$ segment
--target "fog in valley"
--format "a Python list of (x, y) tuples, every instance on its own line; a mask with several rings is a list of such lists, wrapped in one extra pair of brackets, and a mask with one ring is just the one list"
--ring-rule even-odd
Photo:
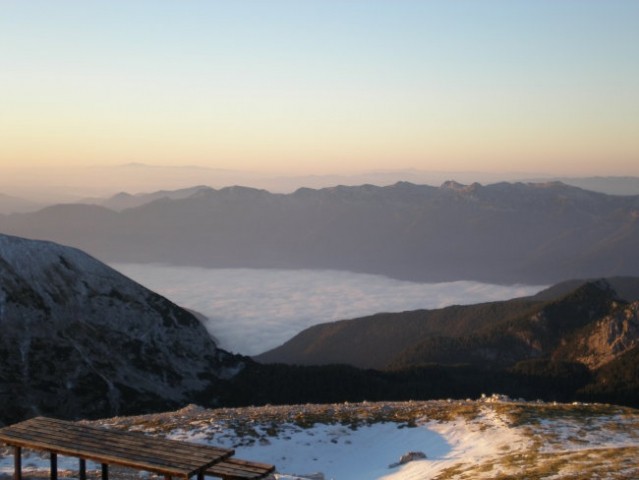
[(280, 345), (305, 328), (320, 323), (363, 316), (381, 312), (394, 312), (424, 308), (438, 308), (454, 304), (467, 304), (506, 299), (534, 294), (545, 287), (523, 285), (505, 286), (466, 281), (442, 283), (416, 283), (396, 280), (380, 276), (328, 270), (212, 269), (141, 264), (112, 264), (114, 268), (136, 281), (164, 296), (183, 307), (195, 310), (209, 317), (207, 328), (223, 348), (236, 353), (255, 355)]

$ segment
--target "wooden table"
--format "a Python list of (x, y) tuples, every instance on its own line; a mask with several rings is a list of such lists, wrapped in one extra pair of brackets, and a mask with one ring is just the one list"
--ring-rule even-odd
[(102, 479), (108, 480), (108, 465), (118, 465), (163, 475), (168, 479), (174, 476), (187, 480), (197, 474), (198, 480), (203, 480), (207, 469), (233, 455), (234, 450), (148, 436), (138, 432), (125, 432), (66, 421), (42, 417), (38, 417), (0, 429), (0, 442), (14, 447), (15, 463), (14, 480), (22, 480), (21, 448), (50, 452), (51, 480), (57, 480), (57, 454), (79, 458), (79, 480), (86, 480), (86, 460), (102, 463)]

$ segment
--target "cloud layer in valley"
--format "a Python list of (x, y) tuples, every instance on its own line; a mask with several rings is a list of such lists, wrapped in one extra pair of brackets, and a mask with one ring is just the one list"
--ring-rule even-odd
[(506, 299), (534, 294), (544, 287), (522, 285), (504, 286), (465, 281), (430, 284), (401, 281), (375, 275), (356, 274), (342, 271), (306, 270), (211, 269), (157, 265), (127, 264), (111, 265), (132, 279), (161, 294), (183, 307), (195, 310), (208, 317), (207, 328), (222, 348), (246, 355), (255, 355), (280, 345), (307, 327), (320, 323), (363, 316), (381, 312), (394, 312), (424, 308), (438, 308), (454, 304), (467, 304)]

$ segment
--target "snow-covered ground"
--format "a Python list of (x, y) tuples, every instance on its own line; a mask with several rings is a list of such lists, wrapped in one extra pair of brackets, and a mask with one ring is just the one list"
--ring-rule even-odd
[[(234, 448), (237, 457), (276, 464), (278, 479), (317, 478), (340, 480), (389, 480), (528, 478), (568, 479), (577, 478), (639, 478), (639, 411), (607, 405), (568, 405), (541, 403), (515, 402), (499, 397), (489, 397), (474, 401), (393, 402), (321, 405), (274, 406), (208, 410), (193, 406), (174, 412), (133, 417), (118, 417), (97, 422), (108, 427), (142, 431), (171, 438)], [(32, 455), (25, 458), (24, 466), (42, 474), (48, 466), (48, 458)], [(77, 460), (61, 458), (60, 468), (73, 478)], [(426, 458), (394, 466), (407, 452), (422, 452)], [(0, 462), (0, 473), (7, 475), (13, 472), (13, 458), (7, 454)]]

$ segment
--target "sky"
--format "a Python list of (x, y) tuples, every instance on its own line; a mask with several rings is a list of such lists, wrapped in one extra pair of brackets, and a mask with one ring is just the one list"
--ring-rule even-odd
[(633, 0), (433, 1), (410, 0), (301, 0), (170, 1), (0, 0), (0, 164), (6, 178), (15, 169), (39, 170), (138, 163), (161, 166), (189, 166), (278, 173), (320, 174), (405, 168), (442, 171), (527, 172), (567, 175), (639, 175), (639, 2)]

